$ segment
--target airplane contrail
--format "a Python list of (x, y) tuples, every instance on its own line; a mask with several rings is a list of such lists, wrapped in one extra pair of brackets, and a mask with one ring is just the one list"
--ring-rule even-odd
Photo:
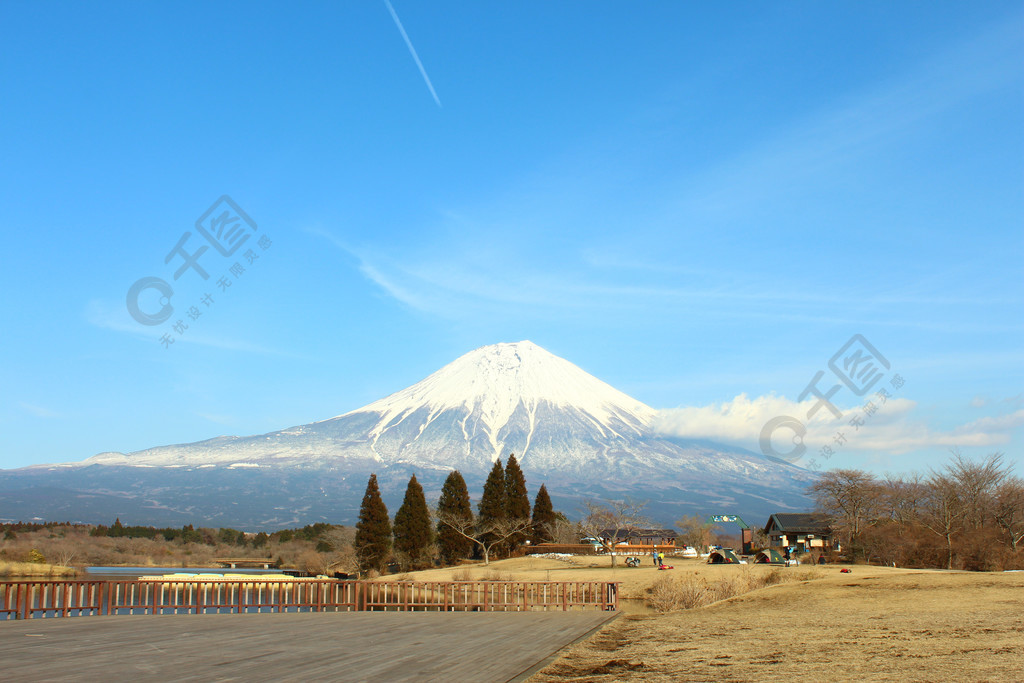
[(409, 50), (436, 104), (441, 108), (442, 105), (437, 94), (421, 61), (418, 56), (414, 47), (390, 1), (391, 0), (383, 0), (387, 7)]

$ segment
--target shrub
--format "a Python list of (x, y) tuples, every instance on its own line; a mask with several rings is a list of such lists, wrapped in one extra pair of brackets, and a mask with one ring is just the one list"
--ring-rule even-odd
[(716, 581), (710, 581), (696, 574), (668, 575), (659, 577), (648, 591), (649, 595), (648, 602), (655, 610), (662, 612), (703, 607), (718, 601), (727, 599), (771, 585), (782, 583), (808, 580), (819, 578), (821, 574), (816, 568), (798, 569), (786, 569), (779, 567), (774, 567), (764, 572), (753, 571), (748, 567), (744, 567), (740, 572), (723, 577)]
[(456, 570), (451, 573), (451, 581), (472, 581), (473, 579), (472, 572), (467, 568), (461, 568)]
[(653, 608), (660, 612), (664, 612), (702, 607), (718, 599), (716, 590), (703, 578), (695, 574), (684, 574), (680, 576), (665, 575), (660, 577), (652, 584), (649, 601)]

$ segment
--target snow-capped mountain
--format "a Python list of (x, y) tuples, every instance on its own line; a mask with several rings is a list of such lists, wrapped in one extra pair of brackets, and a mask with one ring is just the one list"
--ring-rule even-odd
[[(470, 483), (483, 479), (495, 459), (515, 452), (532, 488), (546, 481), (555, 501), (565, 500), (572, 515), (581, 498), (632, 496), (651, 500), (654, 508), (669, 506), (677, 514), (714, 499), (715, 512), (743, 510), (759, 515), (806, 506), (803, 489), (814, 475), (797, 467), (723, 445), (663, 438), (651, 429), (658, 412), (529, 341), (491, 345), (471, 351), (416, 384), (366, 406), (333, 418), (252, 437), (220, 437), (196, 443), (158, 447), (130, 454), (103, 453), (82, 462), (22, 469), (25, 476), (47, 472), (78, 490), (97, 491), (98, 479), (127, 477), (136, 483), (102, 487), (104, 494), (122, 495), (131, 490), (154, 499), (156, 509), (177, 509), (153, 496), (154, 486), (144, 483), (162, 471), (161, 483), (177, 482), (164, 498), (184, 488), (197, 491), (217, 479), (221, 497), (233, 496), (231, 479), (250, 481), (249, 496), (258, 495), (261, 479), (286, 480), (313, 497), (312, 502), (290, 495), (296, 509), (316, 507), (329, 488), (351, 490), (344, 509), (354, 511), (367, 473), (377, 472), (385, 491), (399, 496), (410, 473), (415, 472), (428, 489), (437, 488), (451, 469), (459, 469)], [(204, 507), (200, 501), (189, 508), (199, 513)], [(13, 473), (0, 473), (0, 482)]]

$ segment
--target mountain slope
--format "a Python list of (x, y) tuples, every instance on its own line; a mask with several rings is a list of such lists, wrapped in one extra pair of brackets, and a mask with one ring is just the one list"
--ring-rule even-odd
[[(369, 472), (378, 472), (386, 498), (402, 488), (410, 473), (416, 472), (429, 494), (453, 468), (461, 470), (472, 487), (485, 476), (496, 458), (515, 452), (532, 488), (546, 481), (555, 501), (572, 515), (582, 498), (635, 496), (653, 501), (651, 511), (670, 523), (666, 515), (714, 504), (709, 513), (743, 511), (757, 515), (806, 507), (803, 489), (815, 475), (802, 469), (743, 450), (701, 442), (662, 438), (650, 428), (658, 412), (529, 341), (490, 345), (465, 354), (418, 383), (364, 407), (330, 419), (252, 437), (219, 437), (201, 442), (152, 448), (132, 454), (104, 453), (79, 463), (20, 470), (36, 486), (52, 485), (121, 494), (127, 501), (158, 488), (153, 479), (173, 469), (178, 491), (198, 491), (218, 480), (207, 507), (217, 517), (230, 514), (240, 501), (226, 507), (217, 498), (235, 498), (240, 491), (229, 481), (245, 481), (245, 503), (253, 506), (263, 490), (252, 481), (286, 481), (297, 490), (292, 507), (323, 517), (341, 512), (328, 504), (315, 514), (305, 498), (331, 497), (315, 490), (317, 477), (342, 499), (359, 495)], [(190, 496), (190, 514), (204, 514), (203, 496)], [(153, 508), (176, 509), (166, 501), (175, 493), (166, 490)], [(268, 522), (276, 517), (248, 515), (249, 524)], [(287, 508), (276, 495), (267, 497), (274, 509)], [(13, 479), (10, 472), (0, 474), (0, 487)], [(351, 500), (339, 506), (351, 512)], [(0, 504), (0, 517), (10, 515)], [(97, 488), (105, 477), (108, 488)]]

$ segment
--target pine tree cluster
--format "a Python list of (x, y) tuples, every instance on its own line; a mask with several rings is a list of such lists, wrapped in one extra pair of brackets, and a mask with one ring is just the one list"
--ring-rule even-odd
[[(454, 564), (470, 556), (478, 543), (443, 522), (433, 525), (423, 489), (414, 475), (410, 478), (402, 504), (391, 522), (374, 473), (369, 479), (360, 509), (355, 538), (356, 556), (361, 570), (382, 572), (389, 561), (397, 561), (404, 570), (425, 568), (432, 565), (436, 557), (442, 566)], [(456, 526), (488, 528), (496, 523), (512, 520), (531, 523), (527, 531), (514, 534), (495, 544), (497, 554), (510, 555), (526, 542), (542, 542), (550, 539), (550, 529), (556, 517), (547, 488), (542, 485), (531, 508), (524, 475), (514, 454), (510, 454), (505, 467), (497, 458), (484, 485), (476, 517), (473, 511), (466, 482), (458, 470), (451, 472), (444, 483), (437, 506), (438, 519), (457, 520)], [(484, 534), (479, 537), (485, 542), (493, 541)]]

